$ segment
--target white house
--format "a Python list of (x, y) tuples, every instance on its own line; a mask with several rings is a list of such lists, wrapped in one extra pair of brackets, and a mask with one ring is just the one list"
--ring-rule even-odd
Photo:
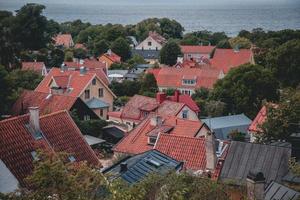
[(148, 37), (144, 40), (138, 45), (137, 45), (135, 49), (138, 50), (161, 50), (161, 49), (166, 42), (166, 39), (156, 32), (154, 32), (150, 31)]

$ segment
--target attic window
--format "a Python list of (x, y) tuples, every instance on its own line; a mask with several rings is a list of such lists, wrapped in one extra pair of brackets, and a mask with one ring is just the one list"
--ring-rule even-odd
[(188, 110), (183, 110), (182, 114), (182, 118), (185, 119), (189, 118), (188, 117)]
[(152, 42), (150, 40), (148, 43), (148, 46), (152, 46)]
[(156, 168), (158, 168), (162, 166), (162, 163), (159, 163), (159, 162), (152, 159), (147, 159), (146, 162), (147, 163), (155, 167)]
[(148, 145), (150, 145), (154, 146), (156, 142), (157, 138), (157, 137), (150, 136), (152, 137), (148, 137)]
[(92, 85), (96, 85), (96, 80), (95, 77), (92, 81)]
[(196, 84), (196, 80), (194, 79), (183, 79), (182, 82), (184, 85), (195, 85)]
[(71, 155), (71, 156), (68, 157), (69, 161), (71, 162), (75, 162), (76, 161), (75, 157)]

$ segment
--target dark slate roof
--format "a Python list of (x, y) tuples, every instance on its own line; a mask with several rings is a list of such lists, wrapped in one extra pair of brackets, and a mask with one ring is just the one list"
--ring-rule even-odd
[(158, 59), (159, 57), (160, 51), (158, 50), (141, 50), (133, 49), (132, 51), (132, 55), (139, 55), (145, 59)]
[[(183, 163), (176, 160), (156, 150), (149, 150), (149, 151), (130, 157), (128, 157), (116, 164), (102, 171), (103, 173), (112, 175), (112, 180), (121, 177), (125, 181), (131, 184), (137, 182), (141, 180), (146, 176), (152, 173), (164, 174), (172, 170), (180, 170)], [(124, 172), (120, 172), (121, 166), (120, 168), (121, 163), (127, 163), (127, 170)]]
[(295, 174), (290, 171), (289, 172), (289, 173), (283, 177), (283, 181), (290, 183), (300, 184), (300, 176), (295, 175)]
[(299, 196), (300, 198), (300, 193), (292, 189), (278, 183), (273, 181), (267, 188), (265, 191), (265, 200), (294, 200), (298, 199)]
[(223, 167), (221, 171), (220, 179), (226, 181), (233, 181), (237, 184), (243, 184), (250, 170), (257, 172), (262, 172), (266, 178), (266, 182), (269, 183), (274, 180), (274, 181), (281, 182), (283, 177), (287, 174), (289, 169), (288, 164), (291, 154), (291, 150), (290, 148), (271, 145), (267, 145), (250, 143), (242, 142), (232, 141), (229, 148)]
[(105, 108), (109, 107), (109, 104), (97, 98), (93, 97), (93, 98), (86, 102), (86, 103), (88, 106), (88, 107), (92, 109), (97, 108)]
[(106, 126), (108, 127), (103, 127), (102, 132), (103, 130), (104, 134), (108, 134), (114, 136), (116, 138), (120, 138), (120, 139), (124, 137), (124, 131), (123, 131), (115, 126)]

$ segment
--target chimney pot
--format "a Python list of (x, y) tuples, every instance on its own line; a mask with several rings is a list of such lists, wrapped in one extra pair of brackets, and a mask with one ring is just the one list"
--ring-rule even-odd
[(122, 162), (120, 165), (120, 172), (124, 172), (128, 170), (127, 165), (127, 163), (126, 162)]
[(252, 200), (264, 200), (265, 197), (264, 192), (265, 185), (266, 181), (264, 176), (262, 172), (255, 173), (250, 171), (247, 177), (247, 199)]
[(37, 107), (29, 107), (29, 111), (30, 115), (29, 123), (30, 125), (34, 130), (36, 132), (40, 131), (39, 116), (39, 108)]
[(162, 92), (158, 92), (156, 95), (156, 97), (157, 103), (161, 104), (162, 103), (166, 100), (166, 94)]

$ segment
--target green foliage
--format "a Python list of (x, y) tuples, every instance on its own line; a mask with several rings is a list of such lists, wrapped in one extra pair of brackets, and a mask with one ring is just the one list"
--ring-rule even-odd
[(52, 50), (50, 55), (51, 59), (46, 63), (47, 66), (52, 67), (60, 67), (64, 60), (65, 55), (64, 51), (61, 50), (57, 48)]
[(106, 40), (102, 39), (102, 40), (95, 42), (93, 48), (93, 52), (94, 56), (98, 57), (99, 56), (105, 53), (109, 48), (109, 44)]
[(147, 63), (142, 56), (138, 55), (133, 55), (133, 57), (128, 60), (127, 61), (128, 64), (132, 67), (138, 64), (145, 64)]
[(217, 48), (226, 49), (231, 49), (232, 47), (228, 40), (226, 39), (219, 41), (217, 45), (216, 44)]
[(199, 31), (185, 34), (181, 43), (183, 44), (190, 45), (196, 45), (200, 44), (205, 45), (217, 45), (220, 41), (225, 40), (229, 39), (228, 38), (224, 32), (217, 32), (213, 33), (209, 31), (203, 30), (205, 31)]
[(227, 107), (226, 103), (220, 101), (208, 100), (210, 101), (205, 101), (201, 114), (201, 115), (205, 115), (211, 117), (216, 117), (223, 116), (228, 113), (227, 111)]
[(181, 45), (199, 45), (200, 42), (199, 41), (198, 37), (192, 34), (193, 33), (187, 33), (189, 34), (185, 34), (183, 38), (180, 42)]
[(73, 60), (73, 56), (74, 58), (73, 53), (73, 52), (69, 50), (68, 50), (66, 51), (65, 52), (64, 61), (68, 62), (72, 62)]
[(238, 131), (239, 130), (233, 130), (233, 131), (229, 133), (229, 138), (234, 141), (245, 141), (245, 138), (246, 134)]
[[(149, 73), (144, 75), (141, 81), (141, 85), (140, 94), (144, 94), (145, 96), (153, 96), (153, 92), (155, 96), (155, 94), (158, 90), (158, 88), (156, 80), (153, 74), (151, 73)], [(147, 93), (145, 94), (145, 92), (149, 92)]]
[(86, 50), (81, 48), (78, 48), (73, 50), (73, 54), (74, 58), (83, 59), (87, 58), (87, 51)]
[(200, 87), (202, 88), (196, 89), (194, 94), (192, 94), (192, 98), (195, 99), (199, 98), (203, 99), (207, 99), (209, 95), (209, 90), (206, 88)]
[(273, 101), (278, 99), (278, 83), (274, 77), (270, 70), (266, 69), (261, 66), (257, 65), (243, 65), (241, 66), (230, 70), (228, 74), (224, 78), (220, 80), (215, 84), (214, 89), (211, 94), (211, 98), (214, 100), (218, 100), (226, 103), (229, 113), (244, 113), (251, 118), (255, 117), (258, 111), (261, 107), (263, 100)]
[(75, 41), (80, 42), (80, 40), (76, 40), (76, 37), (80, 32), (81, 31), (87, 28), (88, 27), (92, 26), (91, 25), (90, 23), (84, 23), (80, 20), (79, 19), (74, 21), (65, 22), (60, 25), (60, 30), (61, 28), (62, 33), (70, 33), (75, 40)]
[(141, 87), (140, 83), (139, 81), (135, 81), (125, 80), (121, 83), (113, 81), (110, 85), (110, 89), (113, 91), (116, 96), (133, 96), (139, 92)]
[(177, 89), (169, 88), (165, 91), (165, 93), (168, 97), (169, 96), (175, 95), (174, 94), (176, 90)]
[(160, 34), (164, 37), (168, 39), (171, 38), (181, 38), (183, 33), (184, 29), (177, 21), (164, 18), (159, 19), (157, 18), (149, 18), (138, 23), (135, 27), (135, 31), (137, 38), (141, 41), (145, 39), (148, 35), (149, 31), (155, 31)]
[(251, 43), (249, 39), (241, 37), (235, 37), (230, 39), (229, 40), (230, 46), (233, 48), (248, 49), (251, 47)]
[(118, 97), (114, 102), (114, 105), (117, 106), (122, 107), (123, 106), (129, 101), (130, 97), (126, 96), (122, 96)]
[(8, 89), (10, 86), (9, 81), (7, 79), (8, 73), (4, 67), (0, 65), (0, 105), (1, 103), (0, 110), (0, 117), (3, 114), (8, 110), (7, 106), (8, 102), (7, 101), (7, 97), (9, 94), (9, 89)]
[(78, 126), (82, 133), (86, 135), (89, 135), (97, 137), (101, 137), (103, 133), (101, 129), (109, 124), (104, 120), (98, 119), (100, 120), (91, 120), (81, 121)]
[(300, 175), (300, 165), (296, 160), (295, 158), (291, 158), (289, 162), (289, 167), (293, 174), (294, 174), (299, 177)]
[(121, 38), (119, 38), (112, 43), (111, 48), (112, 51), (121, 57), (122, 61), (124, 61), (130, 58), (130, 53), (131, 55), (129, 43), (124, 39), (120, 37)]
[(168, 42), (167, 43), (161, 50), (160, 53), (160, 63), (172, 66), (172, 65), (176, 64), (177, 60), (177, 58), (181, 53), (181, 49), (177, 43), (174, 41), (172, 40)]
[(284, 87), (289, 86), (295, 87), (299, 85), (300, 81), (300, 59), (299, 55), (300, 49), (300, 39), (296, 40), (292, 40), (282, 45), (275, 49), (270, 51), (267, 55), (266, 59), (267, 65), (274, 73), (275, 77), (279, 80)]
[(267, 119), (260, 129), (262, 129), (262, 133), (258, 139), (258, 141), (265, 142), (269, 142), (273, 140), (288, 140), (291, 134), (300, 132), (300, 90), (290, 90), (281, 100), (278, 106), (267, 105)]

